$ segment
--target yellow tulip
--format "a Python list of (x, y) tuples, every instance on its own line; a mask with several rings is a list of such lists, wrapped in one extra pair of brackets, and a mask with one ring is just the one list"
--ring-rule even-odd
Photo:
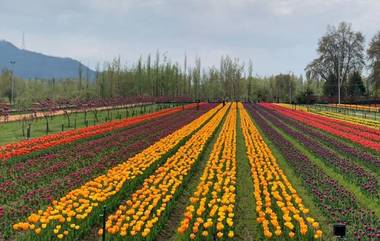
[[(256, 203), (257, 223), (262, 225), (264, 236), (269, 238), (273, 235), (269, 230), (274, 229), (276, 237), (283, 234), (277, 217), (282, 217), (285, 226), (290, 230), (294, 230), (294, 224), (290, 221), (298, 222), (300, 226), (300, 231), (301, 235), (307, 235), (308, 227), (304, 222), (305, 218), (309, 224), (314, 224), (314, 219), (304, 216), (310, 212), (303, 204), (302, 198), (298, 195), (296, 190), (289, 181), (286, 176), (277, 163), (276, 159), (271, 152), (270, 148), (267, 146), (242, 104), (237, 105), (241, 114), (240, 123), (247, 149), (246, 153), (248, 157), (254, 189), (253, 197)], [(293, 231), (288, 234), (290, 238), (295, 235)], [(268, 221), (266, 217), (267, 215), (271, 216)], [(319, 228), (315, 224), (314, 228)]]

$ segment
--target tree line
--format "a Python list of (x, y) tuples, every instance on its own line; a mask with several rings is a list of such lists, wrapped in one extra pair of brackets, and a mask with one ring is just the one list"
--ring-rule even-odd
[(363, 96), (370, 97), (380, 95), (380, 32), (372, 38), (366, 50), (363, 33), (353, 30), (349, 23), (342, 22), (337, 26), (328, 26), (326, 34), (319, 40), (317, 51), (318, 57), (305, 67), (305, 77), (296, 75), (290, 72), (269, 76), (258, 76), (253, 74), (254, 68), (251, 60), (245, 61), (228, 56), (221, 57), (219, 66), (203, 67), (201, 58), (196, 58), (194, 62), (190, 63), (185, 55), (182, 63), (171, 61), (166, 54), (158, 51), (154, 54), (139, 58), (136, 62), (129, 66), (121, 64), (120, 58), (116, 58), (110, 63), (105, 64), (101, 70), (98, 65), (95, 80), (91, 80), (82, 74), (81, 66), (78, 66), (78, 78), (63, 80), (24, 80), (16, 77), (8, 70), (3, 70), (0, 79), (0, 100), (11, 101), (11, 81), (15, 81), (14, 102), (16, 106), (23, 107), (42, 99), (72, 99), (76, 98), (84, 100), (97, 99), (108, 99), (132, 96), (149, 96), (156, 97), (163, 96), (171, 98), (179, 96), (186, 96), (196, 100), (231, 100), (236, 99), (254, 101), (293, 102), (306, 102), (313, 96), (337, 97), (340, 93), (341, 97)]

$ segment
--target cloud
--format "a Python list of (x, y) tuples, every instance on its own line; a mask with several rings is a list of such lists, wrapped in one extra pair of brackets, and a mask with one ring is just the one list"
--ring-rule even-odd
[(158, 49), (168, 52), (168, 56), (174, 60), (182, 63), (185, 50), (192, 59), (197, 55), (202, 57), (204, 65), (219, 65), (220, 55), (227, 54), (245, 60), (252, 58), (258, 74), (274, 74), (280, 71), (302, 73), (305, 66), (314, 58), (318, 40), (325, 32), (327, 24), (336, 24), (342, 21), (352, 22), (354, 30), (360, 30), (369, 38), (380, 29), (378, 14), (380, 10), (380, 2), (376, 0), (191, 0), (71, 0), (59, 1), (37, 0), (1, 0), (0, 5), (0, 21), (5, 24), (0, 25), (0, 39), (4, 38), (20, 45), (22, 32), (26, 33), (26, 46), (30, 49), (50, 54), (77, 58), (93, 67), (98, 63), (102, 63), (120, 55), (124, 62), (132, 62), (142, 55), (153, 53)]

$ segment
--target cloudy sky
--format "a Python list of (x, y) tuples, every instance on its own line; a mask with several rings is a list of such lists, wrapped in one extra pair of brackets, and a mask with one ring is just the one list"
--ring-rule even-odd
[(22, 32), (25, 32), (25, 41), (27, 49), (57, 56), (73, 57), (93, 67), (120, 55), (123, 63), (133, 63), (140, 55), (145, 56), (149, 53), (153, 53), (158, 49), (163, 52), (167, 51), (167, 55), (174, 61), (182, 62), (185, 51), (190, 59), (200, 55), (203, 66), (218, 65), (220, 57), (226, 54), (238, 58), (242, 61), (253, 60), (255, 74), (266, 75), (292, 71), (297, 74), (303, 74), (304, 67), (315, 57), (318, 40), (325, 32), (328, 24), (335, 25), (342, 21), (351, 22), (355, 30), (364, 32), (367, 42), (380, 28), (380, 0), (32, 0), (0, 0), (0, 38), (13, 42), (17, 47), (22, 45)]

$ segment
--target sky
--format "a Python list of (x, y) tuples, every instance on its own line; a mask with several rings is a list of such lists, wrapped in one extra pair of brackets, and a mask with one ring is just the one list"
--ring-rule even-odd
[(101, 66), (119, 56), (122, 62), (127, 65), (136, 61), (140, 56), (144, 57), (159, 50), (164, 53), (174, 62), (183, 63), (185, 52), (189, 62), (193, 63), (196, 56), (201, 58), (203, 67), (219, 66), (221, 56), (230, 55), (245, 63), (252, 58), (255, 75), (260, 76), (291, 72), (302, 75), (307, 64), (317, 57), (316, 50), (319, 38), (325, 33), (328, 25), (335, 25), (343, 21), (350, 22), (355, 31), (360, 31), (365, 35), (367, 43), (380, 29), (380, 0), (32, 0), (0, 0), (0, 39), (11, 41), (18, 47), (22, 47), (22, 36), (24, 31), (26, 49), (51, 55), (74, 58), (93, 68), (98, 64)]

